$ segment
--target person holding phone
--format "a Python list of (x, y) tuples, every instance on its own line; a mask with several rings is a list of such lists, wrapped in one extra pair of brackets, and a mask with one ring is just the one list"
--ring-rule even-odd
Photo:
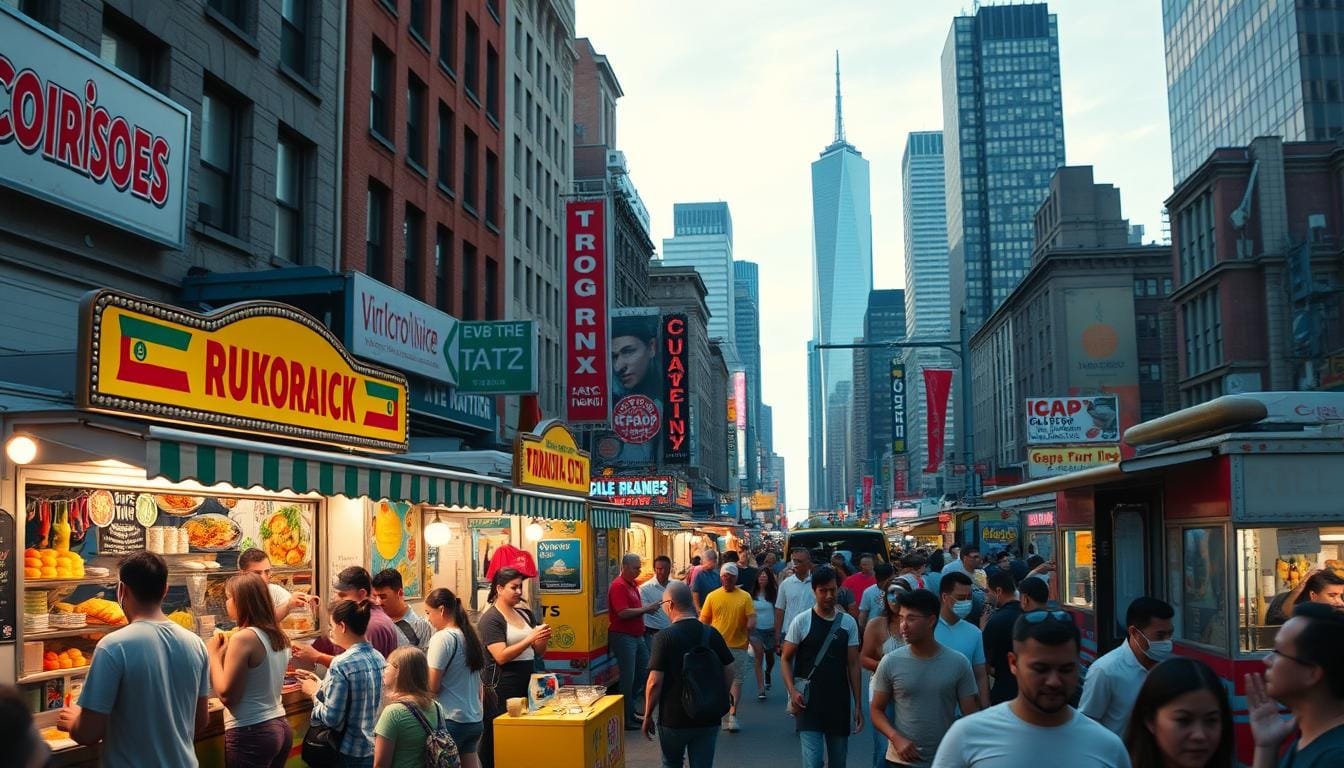
[(486, 692), (484, 727), (479, 751), (481, 764), (486, 768), (493, 768), (493, 720), (506, 711), (508, 698), (525, 697), (536, 660), (543, 655), (551, 636), (551, 628), (546, 624), (537, 624), (531, 612), (522, 606), (524, 574), (514, 568), (501, 568), (493, 576), (487, 599), (491, 606), (481, 614), (477, 627), (479, 635), (486, 648), (486, 663), (483, 675)]

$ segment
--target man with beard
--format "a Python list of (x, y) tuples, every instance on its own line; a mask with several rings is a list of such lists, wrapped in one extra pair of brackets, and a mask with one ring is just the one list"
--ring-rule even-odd
[[(613, 403), (618, 404), (627, 397), (642, 396), (651, 400), (661, 420), (663, 383), (658, 358), (658, 315), (616, 315), (611, 318), (611, 354)], [(632, 443), (621, 440), (621, 449), (612, 462), (616, 464), (651, 464), (655, 462), (657, 441), (652, 439), (642, 443)]]
[(1013, 634), (1013, 650), (1009, 655), (1010, 667), (1018, 682), (1018, 697), (956, 721), (947, 732), (932, 763), (932, 768), (1129, 768), (1131, 763), (1123, 741), (1108, 729), (1068, 705), (1079, 683), (1079, 631), (1068, 613), (1054, 604), (1048, 609), (1025, 613), (1017, 619)]

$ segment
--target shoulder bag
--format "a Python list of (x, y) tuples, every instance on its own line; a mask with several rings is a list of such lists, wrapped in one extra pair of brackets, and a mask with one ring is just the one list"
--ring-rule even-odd
[[(834, 627), (827, 635), (820, 648), (814, 660), (812, 669), (806, 677), (795, 676), (794, 688), (801, 696), (804, 706), (810, 703), (810, 677), (815, 673), (825, 657), (832, 642), (843, 628), (841, 615), (837, 614)], [(786, 711), (790, 714), (798, 714), (794, 707), (794, 703), (791, 697), (787, 702)]]
[[(342, 715), (340, 729), (331, 727), (315, 721), (310, 721), (310, 725), (304, 735), (301, 750), (301, 756), (303, 761), (314, 768), (334, 768), (342, 764), (341, 746), (345, 733), (350, 705), (347, 701), (347, 709)], [(334, 674), (329, 669), (328, 674)]]

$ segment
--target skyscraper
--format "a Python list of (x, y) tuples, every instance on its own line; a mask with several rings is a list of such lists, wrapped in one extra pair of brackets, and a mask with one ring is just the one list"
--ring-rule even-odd
[(736, 365), (736, 326), (733, 261), (733, 236), (731, 216), (727, 202), (674, 203), (674, 237), (663, 239), (662, 264), (666, 266), (690, 266), (696, 270), (707, 288), (706, 302), (711, 313), (708, 324), (708, 337), (721, 339), (731, 367)]
[(746, 445), (741, 448), (746, 451), (748, 489), (759, 488), (761, 455), (761, 423), (763, 408), (761, 401), (761, 368), (758, 264), (751, 261), (733, 261), (735, 329), (735, 344), (742, 367), (747, 376), (747, 406)]
[[(862, 451), (862, 465), (858, 474), (874, 476), (874, 507), (880, 509), (890, 502), (888, 483), (884, 479), (881, 468), (884, 455), (891, 451), (892, 431), (892, 398), (890, 373), (892, 360), (901, 360), (900, 350), (868, 349), (863, 357), (867, 358), (865, 386), (868, 394), (863, 399), (868, 412), (866, 435), (860, 435), (859, 445)], [(864, 337), (867, 342), (902, 341), (906, 336), (905, 292), (900, 289), (874, 289), (869, 296), (864, 321), (865, 330)]]
[(1033, 213), (1045, 198), (1053, 172), (1065, 162), (1057, 20), (1044, 4), (980, 7), (974, 16), (955, 17), (942, 54), (942, 82), (946, 171), (947, 234), (950, 254), (951, 318), (954, 330), (960, 311), (965, 310), (969, 332), (976, 330), (1018, 283), (1029, 268), (1034, 236)]
[[(903, 209), (905, 256), (905, 314), (907, 339), (925, 341), (953, 339), (950, 304), (943, 136), (939, 130), (909, 133), (902, 161)], [(920, 479), (925, 449), (925, 395), (922, 371), (926, 368), (954, 368), (954, 359), (948, 352), (934, 348), (905, 349), (907, 392), (906, 426), (907, 450), (904, 458), (896, 456), (896, 472), (906, 471), (906, 492), (913, 494), (925, 487)], [(947, 416), (948, 438), (952, 437), (956, 411), (950, 403)], [(938, 476), (930, 474), (925, 491), (940, 493)], [(954, 448), (949, 439), (948, 450)]]
[[(868, 163), (845, 137), (841, 101), (839, 59), (836, 55), (835, 139), (811, 165), (813, 225), (813, 344), (850, 344), (863, 334), (863, 315), (872, 285), (872, 237)], [(808, 361), (812, 379), (809, 383), (809, 474), (814, 484), (810, 492), (813, 509), (836, 509), (845, 503), (850, 492), (844, 487), (847, 474), (849, 433), (848, 403), (853, 387), (852, 351), (814, 349), (815, 359)]]
[(1331, 140), (1344, 126), (1341, 61), (1344, 45), (1338, 34), (1344, 29), (1344, 10), (1336, 4), (1286, 0), (1270, 3), (1244, 1), (1227, 3), (1210, 0), (1170, 0), (1162, 3), (1174, 182), (1179, 185), (1219, 147), (1245, 146), (1258, 136), (1279, 136), (1285, 141)]

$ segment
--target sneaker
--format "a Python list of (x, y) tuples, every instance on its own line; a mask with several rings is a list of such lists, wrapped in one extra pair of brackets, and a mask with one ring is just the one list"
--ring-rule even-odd
[(765, 687), (764, 685), (766, 691), (770, 691), (772, 686), (771, 678), (767, 677), (765, 681)]
[(767, 697), (763, 689), (762, 691), (758, 692), (757, 699), (759, 701), (766, 701)]
[(740, 727), (737, 719), (734, 714), (730, 714), (727, 716), (725, 730), (726, 730), (732, 733), (736, 733), (740, 731)]

